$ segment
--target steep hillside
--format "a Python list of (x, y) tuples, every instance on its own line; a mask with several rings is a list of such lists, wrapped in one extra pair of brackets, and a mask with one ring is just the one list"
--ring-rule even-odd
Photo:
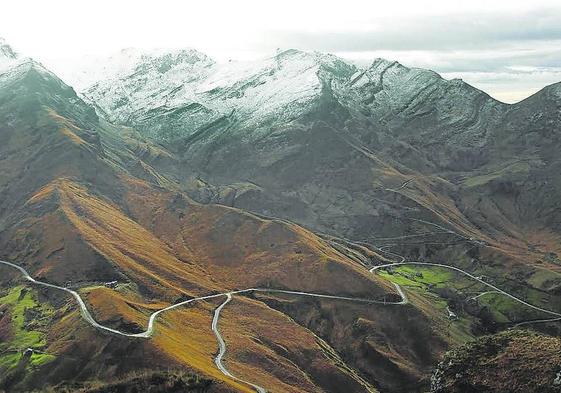
[[(350, 235), (358, 230), (364, 236), (364, 222), (372, 220), (372, 211), (392, 209), (386, 189), (398, 186), (413, 176), (422, 177), (448, 165), (437, 158), (441, 154), (457, 166), (463, 149), (481, 148), (505, 106), (460, 81), (445, 81), (433, 72), (407, 68), (395, 62), (377, 60), (367, 69), (360, 69), (332, 56), (288, 50), (262, 62), (201, 65), (203, 71), (179, 73), (182, 64), (163, 72), (153, 65), (157, 58), (140, 60), (133, 71), (93, 85), (82, 92), (113, 119), (138, 128), (145, 134), (159, 141), (171, 141), (170, 149), (176, 153), (179, 160), (175, 170), (165, 169), (189, 190), (193, 196), (203, 201), (224, 202), (266, 214), (282, 215), (320, 230), (335, 229), (338, 234)], [(125, 107), (111, 110), (111, 104), (130, 99), (142, 108)], [(114, 87), (126, 83), (137, 96), (128, 96)], [(439, 182), (444, 199), (454, 190)], [(162, 81), (157, 86), (141, 82), (149, 75), (151, 80)], [(158, 127), (164, 127), (171, 135), (158, 135)], [(208, 113), (188, 109), (200, 107), (213, 109)], [(453, 151), (438, 148), (438, 143), (445, 142)], [(173, 100), (161, 100), (160, 95), (173, 96)], [(361, 201), (351, 204), (341, 201), (352, 199)], [(180, 116), (175, 113), (184, 106)]]
[[(105, 72), (102, 79), (83, 89), (83, 95), (97, 107), (110, 120), (136, 127), (145, 134), (160, 140), (171, 141), (187, 137), (207, 139), (209, 128), (226, 127), (231, 124), (247, 127), (259, 127), (264, 123), (284, 123), (301, 116), (322, 90), (322, 81), (317, 74), (335, 72), (342, 78), (348, 78), (356, 69), (332, 56), (291, 51), (283, 52), (263, 62), (230, 62), (226, 64), (217, 64), (205, 55), (193, 50), (166, 53), (151, 53), (141, 54), (124, 51), (108, 61), (125, 65), (114, 67), (114, 71)], [(259, 130), (255, 130), (255, 135), (259, 136)]]
[[(560, 194), (555, 178), (559, 101), (556, 84), (517, 105), (505, 105), (460, 80), (445, 80), (432, 71), (406, 67), (396, 62), (376, 59), (369, 68), (359, 68), (333, 56), (289, 50), (268, 59), (251, 63), (234, 62), (223, 64), (206, 61), (197, 63), (197, 71), (179, 73), (186, 65), (178, 64), (163, 70), (157, 67), (160, 57), (144, 57), (128, 70), (84, 89), (83, 94), (96, 102), (116, 120), (139, 128), (142, 133), (168, 146), (177, 160), (159, 168), (194, 198), (204, 203), (216, 202), (249, 210), (263, 215), (287, 218), (315, 230), (356, 240), (370, 240), (413, 232), (410, 218), (428, 220), (490, 245), (512, 263), (539, 265), (558, 273), (560, 265), (553, 263), (559, 231), (555, 201), (548, 196)], [(111, 105), (127, 97), (142, 107), (111, 109)], [(113, 87), (126, 83), (136, 94), (128, 97)], [(146, 76), (159, 81), (158, 86), (141, 83)], [(172, 134), (160, 135), (158, 130), (161, 125)], [(210, 112), (188, 109), (208, 107)], [(185, 109), (180, 116), (174, 110)]]
[(438, 393), (491, 392), (538, 392), (551, 393), (561, 391), (561, 361), (559, 357), (561, 350), (561, 341), (557, 338), (523, 331), (503, 333), (493, 336), (487, 336), (467, 345), (450, 352), (444, 358), (433, 375), (431, 392)]
[[(416, 310), (415, 324), (426, 325), (420, 318), (429, 318), (431, 327), (449, 335), (440, 339), (451, 344), (468, 340), (475, 334), (495, 331), (545, 318), (537, 310), (481, 286), (473, 278), (480, 278), (546, 311), (561, 312), (561, 229), (559, 225), (559, 132), (561, 128), (559, 83), (515, 105), (503, 104), (460, 80), (445, 80), (436, 73), (377, 58), (369, 67), (358, 67), (331, 55), (288, 50), (261, 61), (217, 63), (198, 53), (195, 61), (169, 63), (161, 54), (138, 57), (123, 70), (80, 90), (82, 95), (96, 105), (99, 114), (122, 125), (137, 128), (144, 139), (140, 144), (144, 162), (197, 202), (230, 206), (229, 214), (215, 216), (216, 205), (204, 212), (212, 228), (237, 229), (243, 234), (243, 249), (208, 250), (196, 254), (212, 277), (219, 277), (229, 255), (228, 271), (243, 274), (248, 285), (256, 272), (265, 273), (256, 267), (249, 273), (240, 269), (236, 259), (251, 261), (258, 259), (244, 249), (252, 250), (260, 244), (248, 244), (246, 230), (254, 226), (275, 245), (264, 257), (277, 259), (294, 251), (276, 240), (277, 234), (290, 228), (309, 240), (313, 232), (350, 259), (366, 265), (394, 261), (426, 261), (454, 267), (470, 273), (473, 279), (400, 266), (383, 277), (407, 287)], [(408, 332), (398, 339), (393, 328), (387, 334), (376, 322), (384, 311), (368, 311), (358, 320), (336, 308), (322, 305), (319, 314), (329, 313), (328, 319), (318, 318), (318, 309), (276, 300), (265, 300), (270, 307), (287, 314), (323, 338), (379, 387), (391, 391), (418, 389), (427, 364), (433, 364), (435, 352), (412, 344), (407, 338), (421, 334), (430, 342), (430, 331)], [(170, 232), (169, 223), (199, 243), (228, 244), (232, 238), (196, 229), (194, 218), (168, 220), (157, 208), (130, 210), (135, 219), (174, 247), (181, 242)], [(319, 271), (307, 269), (265, 278), (277, 286), (296, 281), (299, 286), (326, 282), (324, 278), (309, 281)], [(266, 223), (247, 224), (235, 213), (241, 209), (252, 212)], [(293, 265), (270, 262), (265, 269), (284, 270)], [(392, 314), (382, 317), (398, 327), (405, 323)], [(537, 328), (558, 333), (555, 321)], [(415, 354), (404, 355), (399, 348), (415, 346)], [(347, 338), (343, 332), (352, 329), (361, 337)]]
[[(176, 174), (182, 159), (155, 141), (141, 138), (136, 130), (108, 123), (57, 77), (33, 60), (13, 58), (0, 74), (0, 161), (5, 169), (0, 176), (0, 257), (26, 269), (38, 282), (31, 283), (11, 265), (1, 263), (0, 356), (0, 389), (17, 392), (59, 384), (65, 389), (95, 387), (95, 381), (112, 381), (130, 376), (131, 371), (182, 369), (209, 381), (208, 392), (253, 391), (256, 384), (271, 391), (314, 392), (377, 391), (378, 387), (399, 391), (418, 385), (451, 342), (456, 342), (432, 325), (435, 312), (414, 298), (409, 305), (390, 282), (369, 272), (358, 260), (326, 239), (294, 223), (257, 216), (235, 207), (198, 204), (184, 192)], [(367, 329), (357, 329), (352, 342), (340, 336), (360, 319), (373, 322)], [(214, 361), (219, 349), (217, 336), (225, 341), (224, 372)], [(217, 309), (229, 297), (228, 292), (260, 287), (261, 292), (234, 293), (231, 305)], [(421, 331), (425, 343), (409, 348)], [(390, 341), (369, 339), (379, 331)], [(354, 353), (356, 343), (364, 343), (366, 350)], [(150, 381), (134, 380), (142, 387)], [(401, 327), (412, 320), (414, 328)], [(369, 256), (374, 261), (379, 255), (373, 252)]]

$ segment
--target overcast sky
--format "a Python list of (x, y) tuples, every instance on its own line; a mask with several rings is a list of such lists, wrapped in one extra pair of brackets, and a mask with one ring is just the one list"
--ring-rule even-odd
[(252, 58), (272, 54), (278, 47), (331, 52), (366, 65), (378, 56), (396, 60), (406, 65), (433, 69), (447, 77), (459, 77), (505, 102), (514, 102), (524, 98), (548, 84), (561, 81), (561, 0), (478, 0), (462, 1), (452, 0), (408, 1), (354, 0), (322, 1), (296, 0), (270, 1), (265, 0), (181, 1), (106, 0), (88, 1), (65, 0), (53, 1), (3, 0), (0, 17), (0, 35), (22, 54), (36, 58), (55, 71), (65, 72), (80, 56), (109, 54), (126, 47), (151, 48), (195, 48), (219, 60)]

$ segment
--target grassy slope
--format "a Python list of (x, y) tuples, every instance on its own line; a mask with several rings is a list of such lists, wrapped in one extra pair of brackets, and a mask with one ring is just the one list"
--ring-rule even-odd
[[(6, 295), (0, 298), (0, 306), (3, 312), (1, 319), (1, 333), (6, 341), (0, 343), (0, 374), (6, 376), (19, 365), (21, 361), (25, 360), (25, 367), (30, 371), (55, 359), (54, 355), (42, 353), (34, 353), (24, 359), (24, 352), (27, 348), (40, 349), (45, 349), (47, 342), (47, 330), (54, 313), (53, 307), (46, 303), (39, 303), (35, 292), (31, 289), (24, 286), (15, 286)], [(27, 315), (33, 311), (33, 318)]]
[[(28, 206), (36, 206), (54, 201), (68, 222), (81, 237), (83, 241), (106, 259), (111, 261), (131, 282), (127, 290), (120, 293), (103, 288), (92, 288), (86, 291), (94, 314), (101, 321), (120, 328), (145, 327), (150, 312), (174, 300), (182, 293), (204, 294), (220, 289), (274, 284), (281, 265), (290, 266), (290, 259), (294, 261), (278, 285), (294, 289), (306, 289), (318, 292), (335, 293), (333, 283), (344, 293), (383, 293), (384, 287), (328, 248), (312, 234), (299, 228), (265, 221), (227, 208), (190, 206), (188, 218), (193, 220), (208, 219), (197, 230), (196, 236), (217, 236), (207, 231), (216, 231), (216, 219), (227, 216), (241, 217), (243, 225), (237, 229), (240, 233), (225, 245), (234, 248), (247, 237), (251, 241), (241, 249), (249, 249), (249, 253), (236, 256), (234, 251), (226, 250), (226, 254), (234, 255), (233, 266), (222, 264), (220, 255), (210, 253), (207, 244), (212, 244), (213, 239), (198, 238), (187, 231), (182, 240), (191, 246), (178, 249), (155, 237), (152, 233), (123, 214), (118, 206), (91, 194), (82, 186), (68, 179), (62, 179), (50, 184), (30, 199)], [(197, 315), (192, 309), (166, 314), (153, 341), (154, 347), (170, 358), (210, 377), (225, 381), (233, 388), (247, 391), (247, 387), (225, 377), (217, 370), (212, 360), (216, 350), (216, 340), (210, 329), (210, 321), (214, 304), (204, 305)], [(293, 366), (294, 361), (287, 353), (271, 351), (272, 342), (244, 348), (236, 340), (244, 341), (246, 335), (240, 334), (231, 342), (232, 352), (251, 349), (254, 358), (259, 359), (260, 353), (268, 353), (272, 365), (270, 372), (263, 376), (265, 385), (284, 390), (290, 390), (289, 386), (302, 386), (303, 381), (318, 380), (325, 384), (326, 369), (332, 377), (352, 384), (359, 377), (348, 373), (343, 365), (334, 365), (328, 360), (306, 371), (300, 371), (311, 359), (323, 359), (323, 350), (309, 332), (303, 335), (312, 347), (297, 359), (298, 367)], [(278, 312), (260, 306), (254, 318), (280, 317)], [(286, 336), (305, 330), (289, 320), (284, 319)], [(250, 263), (252, 259), (269, 263), (268, 268), (255, 272), (251, 264), (241, 263), (247, 259)], [(259, 366), (256, 362), (251, 366), (243, 366), (239, 371), (241, 375), (253, 375)], [(317, 280), (291, 282), (291, 277), (314, 274), (318, 274)], [(270, 241), (285, 243), (280, 249), (270, 251)], [(260, 328), (256, 338), (267, 334), (267, 325), (258, 324)], [(195, 261), (212, 268), (212, 274), (206, 273)], [(298, 340), (292, 343), (295, 352), (305, 341)], [(147, 301), (134, 292), (142, 288)], [(314, 391), (317, 382), (308, 382), (310, 391)], [(302, 376), (287, 378), (291, 374)]]
[[(433, 325), (439, 327), (440, 334), (448, 341), (453, 344), (462, 343), (473, 339), (473, 334), (470, 329), (474, 319), (462, 314), (457, 321), (451, 321), (448, 319), (447, 300), (434, 292), (438, 288), (462, 288), (471, 282), (459, 276), (447, 269), (434, 267), (401, 266), (394, 269), (392, 274), (385, 272), (379, 272), (381, 276), (404, 287), (408, 295), (410, 300), (430, 318)], [(422, 277), (417, 276), (418, 272)]]
[[(89, 131), (100, 125), (81, 112), (92, 112), (66, 104), (65, 97), (75, 103), (80, 101), (69, 88), (62, 96), (44, 101), (38, 92), (52, 95), (57, 90), (43, 85), (48, 77), (32, 75), (32, 84), (14, 94), (3, 117), (27, 110), (16, 122), (5, 122), (0, 125), (0, 151), (7, 169), (0, 182), (7, 197), (2, 200), (8, 230), (1, 241), (10, 259), (26, 263), (32, 274), (57, 282), (118, 280), (130, 282), (129, 291), (92, 290), (89, 295), (93, 311), (100, 320), (119, 326), (133, 324), (143, 326), (152, 307), (176, 300), (182, 294), (200, 294), (218, 290), (265, 285), (301, 290), (349, 295), (380, 296), (393, 290), (385, 280), (380, 280), (330, 248), (313, 234), (297, 226), (258, 218), (239, 210), (217, 206), (199, 206), (178, 193), (170, 183), (128, 150), (124, 143), (98, 139), (100, 135)], [(403, 315), (400, 310), (323, 302), (303, 304), (304, 310), (329, 316), (304, 323), (301, 319), (296, 323), (281, 313), (253, 301), (242, 301), (242, 311), (256, 318), (233, 318), (229, 308), (225, 310), (225, 328), (230, 339), (232, 368), (241, 374), (256, 374), (265, 386), (277, 391), (304, 384), (312, 390), (322, 387), (328, 390), (329, 381), (338, 381), (339, 386), (361, 385), (359, 378), (337, 358), (337, 354), (302, 325), (309, 326), (341, 351), (354, 352), (354, 342), (366, 343), (365, 358), (349, 360), (363, 362), (361, 372), (375, 371), (370, 378), (405, 376), (411, 380), (420, 376), (420, 363), (430, 363), (442, 349), (442, 341), (433, 341), (428, 310), (425, 318), (411, 305)], [(152, 364), (189, 367), (224, 382), (232, 389), (248, 390), (221, 375), (212, 362), (217, 344), (209, 328), (213, 304), (203, 305), (166, 314), (153, 341), (146, 342), (103, 336), (84, 325), (75, 311), (58, 319), (47, 340), (50, 348), (60, 357), (44, 367), (49, 378), (88, 378), (95, 374), (122, 373), (129, 367), (144, 367), (142, 359), (147, 352), (154, 357)], [(364, 334), (359, 328), (351, 343), (344, 334), (358, 315), (366, 315), (369, 327)], [(375, 352), (377, 363), (392, 363), (390, 370), (368, 363), (368, 357)], [(84, 359), (72, 360), (81, 367), (74, 370), (71, 360), (59, 360), (73, 354), (83, 354)], [(414, 344), (420, 329), (426, 342), (418, 349)], [(265, 359), (272, 368), (266, 374), (257, 365)], [(271, 337), (270, 323), (284, 334)], [(404, 326), (412, 314), (417, 326)], [(116, 362), (125, 353), (129, 362)], [(455, 215), (454, 206), (446, 208)], [(286, 340), (295, 335), (299, 340)]]

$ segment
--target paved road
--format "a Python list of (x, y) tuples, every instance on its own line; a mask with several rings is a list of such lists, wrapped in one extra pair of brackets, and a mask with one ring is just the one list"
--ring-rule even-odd
[(150, 315), (147, 328), (144, 332), (136, 333), (130, 333), (124, 332), (99, 324), (93, 317), (87, 308), (85, 303), (81, 297), (76, 291), (66, 288), (34, 279), (25, 269), (18, 265), (4, 261), (0, 261), (0, 264), (13, 268), (19, 271), (25, 279), (34, 284), (65, 292), (71, 294), (75, 299), (79, 305), (81, 314), (85, 321), (95, 328), (117, 335), (133, 338), (150, 338), (154, 332), (156, 319), (160, 314), (183, 306), (190, 303), (218, 298), (226, 295), (226, 299), (215, 311), (211, 327), (217, 339), (219, 347), (219, 352), (215, 359), (215, 363), (218, 368), (224, 375), (253, 387), (260, 393), (265, 393), (266, 389), (234, 376), (223, 365), (222, 360), (226, 352), (227, 347), (218, 329), (218, 322), (221, 310), (231, 301), (233, 295), (240, 294), (246, 294), (251, 292), (272, 293), (347, 301), (375, 304), (392, 305), (400, 305), (407, 304), (408, 300), (399, 285), (394, 283), (395, 288), (401, 297), (401, 301), (391, 302), (373, 299), (349, 297), (287, 290), (264, 288), (251, 288), (193, 298), (164, 308), (156, 311)]
[(486, 282), (479, 278), (459, 268), (453, 266), (442, 264), (437, 263), (421, 262), (417, 262), (412, 261), (408, 262), (398, 262), (386, 264), (375, 266), (369, 270), (373, 272), (380, 269), (396, 266), (409, 265), (416, 265), (438, 267), (449, 269), (461, 273), (501, 294), (502, 294), (524, 305), (531, 308), (556, 317), (561, 317), (561, 313), (545, 309), (531, 304), (491, 284)]
[[(442, 264), (438, 266), (449, 268), (460, 272), (476, 280), (485, 285), (490, 286), (493, 290), (484, 292), (474, 297), (473, 299), (492, 293), (496, 293), (508, 296), (519, 302), (534, 309), (547, 313), (554, 316), (554, 318), (546, 319), (532, 320), (520, 322), (513, 326), (516, 327), (529, 324), (561, 321), (561, 314), (540, 308), (532, 305), (504, 291), (499, 289), (492, 285), (481, 280), (467, 272), (452, 266)], [(357, 244), (361, 244), (372, 248), (386, 254), (399, 258), (399, 262), (395, 262), (394, 266), (401, 264), (424, 264), (421, 262), (406, 262), (406, 258), (404, 256), (385, 250), (398, 244), (385, 245), (380, 247), (364, 242), (357, 242)], [(453, 231), (447, 229), (435, 223), (428, 221), (416, 219), (411, 219), (413, 220), (428, 224), (441, 230), (441, 231), (456, 235), (478, 245), (487, 245), (476, 239), (469, 238)], [(373, 267), (370, 271), (372, 272), (381, 268), (391, 266), (391, 263)], [(436, 265), (434, 264), (426, 263), (430, 265)]]
[(266, 393), (266, 390), (262, 387), (237, 377), (231, 374), (225, 367), (222, 362), (222, 360), (226, 352), (226, 344), (218, 328), (218, 324), (220, 313), (225, 306), (232, 300), (232, 293), (226, 293), (226, 300), (219, 306), (215, 310), (213, 319), (211, 327), (217, 339), (219, 346), (219, 352), (215, 359), (215, 363), (218, 369), (225, 375), (233, 379), (242, 383), (250, 386), (260, 393)]
[[(389, 248), (393, 246), (394, 245), (389, 245), (378, 247), (380, 248), (371, 245), (371, 247), (372, 247), (377, 250), (388, 255), (399, 258), (400, 259), (400, 263), (404, 263), (406, 260), (407, 259), (403, 256), (396, 253), (390, 252), (392, 251), (387, 251), (386, 248)], [(369, 272), (373, 272), (372, 268)], [(366, 244), (368, 243), (363, 243)]]
[(415, 234), (391, 237), (385, 237), (373, 238), (374, 242), (375, 241), (398, 240), (403, 239), (418, 237), (423, 237), (435, 234), (444, 233), (450, 234), (450, 232), (448, 231), (440, 231), (438, 232), (426, 232)]
[(489, 291), (483, 292), (471, 298), (471, 300), (475, 300), (479, 298), (489, 294), (498, 293), (500, 294), (501, 293), (494, 290), (491, 291)]
[[(91, 325), (96, 328), (102, 330), (115, 334), (126, 335), (116, 330), (99, 324), (94, 319), (88, 310), (84, 302), (78, 293), (74, 291), (67, 288), (58, 286), (37, 280), (30, 276), (26, 270), (19, 266), (15, 264), (8, 262), (4, 261), (0, 261), (0, 263), (16, 269), (22, 274), (24, 278), (32, 283), (42, 286), (66, 292), (72, 295), (78, 303), (82, 317)], [(130, 337), (135, 336), (133, 335), (129, 335)]]
[(0, 263), (18, 270), (24, 278), (34, 284), (66, 292), (72, 295), (77, 302), (84, 320), (97, 329), (122, 336), (134, 338), (148, 338), (153, 335), (155, 323), (158, 316), (163, 313), (197, 301), (209, 300), (225, 296), (230, 296), (236, 294), (242, 294), (252, 292), (258, 292), (279, 293), (330, 299), (369, 303), (388, 304), (401, 304), (408, 299), (403, 299), (399, 302), (385, 302), (378, 300), (362, 298), (356, 298), (296, 291), (264, 288), (252, 288), (235, 291), (221, 293), (193, 298), (179, 303), (174, 304), (156, 311), (150, 315), (147, 328), (144, 332), (136, 333), (127, 333), (99, 324), (93, 317), (87, 308), (85, 303), (81, 297), (76, 291), (63, 287), (37, 280), (30, 276), (28, 272), (22, 267), (12, 263), (4, 261), (0, 261)]
[(411, 178), (402, 183), (399, 187), (394, 189), (390, 188), (385, 188), (386, 191), (396, 192), (408, 186), (408, 185), (415, 179)]
[[(85, 321), (97, 329), (122, 336), (134, 338), (149, 338), (153, 335), (155, 323), (158, 316), (164, 312), (172, 310), (193, 302), (213, 299), (225, 296), (226, 299), (215, 311), (211, 327), (218, 341), (219, 351), (215, 359), (216, 366), (222, 373), (228, 377), (253, 387), (259, 393), (266, 393), (264, 388), (234, 376), (228, 371), (222, 362), (227, 350), (227, 346), (218, 329), (218, 323), (221, 311), (231, 300), (233, 295), (252, 292), (273, 293), (348, 301), (389, 305), (403, 305), (409, 303), (406, 295), (398, 284), (393, 283), (402, 300), (395, 302), (389, 302), (371, 299), (350, 297), (266, 288), (251, 288), (193, 298), (164, 308), (154, 312), (150, 315), (147, 329), (140, 333), (127, 333), (99, 324), (92, 316), (81, 297), (77, 292), (70, 289), (34, 279), (23, 267), (1, 260), (0, 263), (18, 270), (24, 278), (34, 284), (66, 292), (72, 295), (79, 305), (81, 314)], [(561, 313), (548, 310), (533, 305), (492, 285), (461, 269), (453, 266), (443, 264), (424, 262), (407, 262), (403, 256), (383, 249), (388, 246), (378, 248), (372, 245), (367, 245), (387, 254), (399, 258), (401, 262), (394, 262), (372, 267), (368, 270), (373, 273), (377, 270), (394, 266), (409, 265), (421, 265), (439, 267), (450, 269), (465, 275), (482, 284), (493, 289), (480, 295), (492, 292), (496, 292), (509, 297), (518, 302), (536, 310), (555, 316), (556, 318), (524, 322), (519, 324), (544, 322), (561, 320)], [(429, 223), (439, 229), (451, 233), (455, 233), (433, 223)], [(428, 224), (424, 220), (418, 220)]]
[(401, 300), (396, 302), (389, 302), (381, 300), (370, 299), (364, 298), (348, 297), (331, 295), (319, 294), (295, 291), (284, 290), (263, 288), (254, 288), (246, 291), (261, 292), (274, 293), (313, 297), (347, 301), (356, 302), (390, 305), (400, 305), (407, 304), (408, 300), (398, 284), (392, 283), (395, 286), (398, 293), (401, 296)]
[(262, 288), (252, 288), (244, 290), (231, 292), (224, 294), (227, 298), (215, 311), (211, 327), (216, 337), (219, 344), (219, 352), (215, 359), (215, 363), (217, 367), (224, 375), (255, 388), (257, 392), (262, 393), (266, 392), (265, 388), (239, 378), (233, 375), (227, 370), (222, 361), (225, 355), (227, 348), (226, 344), (220, 333), (218, 325), (221, 310), (232, 300), (232, 295), (251, 292), (272, 293), (294, 295), (347, 301), (367, 303), (372, 303), (388, 305), (402, 305), (408, 303), (408, 299), (398, 284), (393, 283), (398, 293), (401, 297), (401, 301), (393, 302), (382, 301), (364, 298), (357, 298), (320, 294), (310, 293), (298, 291)]
[(546, 319), (530, 320), (516, 323), (513, 327), (517, 327), (525, 325), (540, 323), (553, 322), (561, 321), (561, 317), (556, 318)]

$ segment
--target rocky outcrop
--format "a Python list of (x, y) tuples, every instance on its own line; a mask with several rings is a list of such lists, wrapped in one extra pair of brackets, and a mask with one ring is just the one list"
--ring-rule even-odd
[(557, 338), (524, 331), (511, 331), (481, 338), (446, 354), (443, 360), (438, 366), (431, 378), (431, 393), (456, 393), (479, 392), (497, 393), (508, 392), (516, 393), (537, 392), (552, 393), (561, 391), (561, 385), (556, 383), (558, 370), (560, 366), (561, 341)]

